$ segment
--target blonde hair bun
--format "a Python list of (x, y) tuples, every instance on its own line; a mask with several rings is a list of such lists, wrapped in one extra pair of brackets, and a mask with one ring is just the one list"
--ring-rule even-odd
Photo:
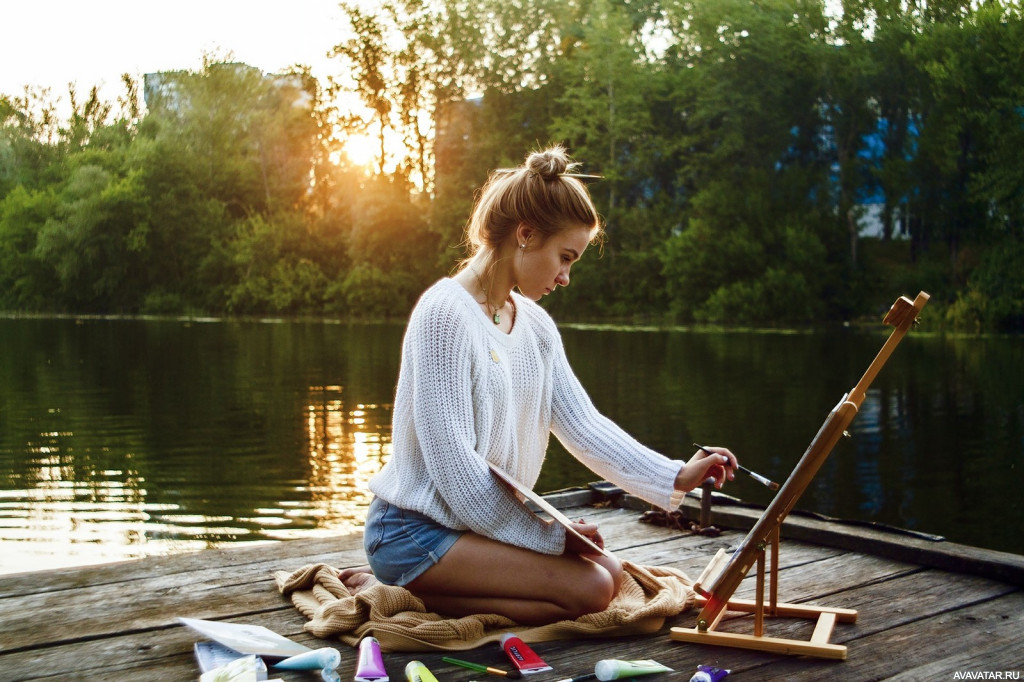
[(528, 155), (525, 165), (529, 171), (545, 180), (554, 180), (579, 164), (571, 162), (568, 154), (565, 148), (561, 146), (554, 146), (545, 150), (534, 152)]

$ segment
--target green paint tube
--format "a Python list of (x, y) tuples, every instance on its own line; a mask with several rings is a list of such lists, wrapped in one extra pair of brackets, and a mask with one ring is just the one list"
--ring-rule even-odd
[(595, 667), (595, 674), (600, 682), (607, 682), (623, 678), (630, 678), (655, 673), (672, 671), (672, 669), (652, 660), (637, 660), (629, 661), (613, 659), (606, 659), (598, 662)]

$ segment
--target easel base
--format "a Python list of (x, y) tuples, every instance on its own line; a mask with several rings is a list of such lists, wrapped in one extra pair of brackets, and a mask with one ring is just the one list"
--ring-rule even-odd
[(818, 644), (807, 641), (711, 631), (701, 632), (694, 628), (672, 628), (670, 635), (673, 640), (702, 644), (723, 646), (794, 655), (804, 655), (837, 660), (845, 660), (847, 656), (847, 646), (826, 643)]
[[(809, 641), (734, 633), (719, 632), (713, 629), (702, 631), (697, 628), (672, 627), (670, 631), (670, 638), (677, 641), (730, 647), (793, 655), (803, 655), (836, 660), (845, 660), (847, 656), (847, 646), (829, 643), (835, 622), (856, 622), (857, 610), (813, 606), (800, 604), (780, 604), (776, 606), (775, 615), (784, 617), (817, 618), (817, 623)], [(745, 600), (730, 600), (727, 610), (748, 612), (756, 609), (756, 602)]]

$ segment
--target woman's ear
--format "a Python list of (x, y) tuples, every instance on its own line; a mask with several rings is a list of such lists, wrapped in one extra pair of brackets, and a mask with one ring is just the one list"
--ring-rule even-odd
[(530, 241), (534, 236), (536, 231), (535, 229), (523, 223), (520, 223), (516, 230), (517, 242), (517, 246), (522, 249), (529, 245)]

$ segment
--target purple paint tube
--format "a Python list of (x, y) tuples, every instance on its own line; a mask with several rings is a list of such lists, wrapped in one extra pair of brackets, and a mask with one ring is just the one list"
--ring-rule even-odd
[(355, 682), (388, 682), (389, 678), (383, 662), (379, 643), (377, 639), (371, 636), (366, 636), (359, 642), (357, 668), (354, 678)]
[(730, 670), (726, 669), (721, 669), (713, 666), (699, 665), (695, 674), (691, 677), (690, 682), (720, 682), (729, 674)]

